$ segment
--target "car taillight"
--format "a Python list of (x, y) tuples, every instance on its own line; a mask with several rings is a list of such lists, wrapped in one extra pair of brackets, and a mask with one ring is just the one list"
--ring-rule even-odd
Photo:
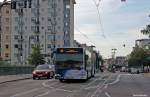
[(36, 74), (36, 71), (33, 71), (33, 74)]

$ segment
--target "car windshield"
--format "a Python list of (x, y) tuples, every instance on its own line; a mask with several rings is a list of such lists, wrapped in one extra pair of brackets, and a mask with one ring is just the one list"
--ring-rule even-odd
[(39, 70), (50, 69), (50, 66), (46, 65), (40, 65), (36, 67), (36, 70)]

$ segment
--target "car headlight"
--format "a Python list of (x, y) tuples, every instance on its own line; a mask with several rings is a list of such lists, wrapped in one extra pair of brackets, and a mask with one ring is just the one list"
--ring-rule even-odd
[(45, 74), (48, 74), (50, 72), (45, 72)]

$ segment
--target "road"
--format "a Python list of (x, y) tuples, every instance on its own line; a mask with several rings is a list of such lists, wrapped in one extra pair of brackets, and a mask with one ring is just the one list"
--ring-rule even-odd
[(53, 79), (48, 80), (44, 79), (40, 80), (32, 80), (32, 79), (16, 81), (14, 82), (10, 82), (2, 84), (0, 84), (0, 97), (150, 97), (150, 91), (149, 93), (150, 87), (150, 78), (147, 78), (145, 77), (141, 74), (138, 75), (134, 74), (130, 75), (132, 74), (108, 73), (102, 73), (104, 74), (99, 74), (94, 77), (86, 82), (72, 82), (72, 81), (61, 83), (57, 80)]

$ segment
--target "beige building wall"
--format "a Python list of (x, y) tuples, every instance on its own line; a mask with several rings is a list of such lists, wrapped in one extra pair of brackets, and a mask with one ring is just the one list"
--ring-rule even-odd
[[(40, 45), (42, 49), (42, 51), (41, 49), (42, 54), (51, 54), (51, 53), (55, 45), (55, 48), (60, 47), (68, 47), (73, 46), (74, 34), (74, 8), (75, 0), (32, 0), (29, 2), (30, 0), (27, 0), (26, 4), (25, 4), (24, 0), (12, 0), (12, 2), (15, 2), (15, 8), (11, 10), (12, 14), (12, 21), (13, 25), (11, 26), (12, 31), (11, 38), (12, 43), (11, 46), (12, 50), (11, 48), (11, 63), (14, 64), (18, 64), (19, 60), (21, 60), (20, 63), (22, 64), (27, 64), (27, 60), (32, 51), (32, 46), (35, 44), (37, 31), (36, 26), (37, 26), (35, 22), (37, 21), (37, 2), (39, 2), (39, 35)], [(18, 40), (20, 37), (20, 32), (22, 33), (22, 56), (19, 55), (18, 50), (19, 44)], [(22, 9), (23, 15), (21, 18), (18, 14), (18, 13), (20, 9)], [(19, 30), (21, 30), (20, 24), (22, 24), (22, 31)], [(48, 60), (49, 56), (45, 59)], [(31, 3), (31, 7), (29, 9), (29, 7)]]
[(1, 6), (0, 12), (1, 10), (1, 55), (2, 59), (10, 62), (11, 56), (11, 4), (7, 2), (5, 3)]

